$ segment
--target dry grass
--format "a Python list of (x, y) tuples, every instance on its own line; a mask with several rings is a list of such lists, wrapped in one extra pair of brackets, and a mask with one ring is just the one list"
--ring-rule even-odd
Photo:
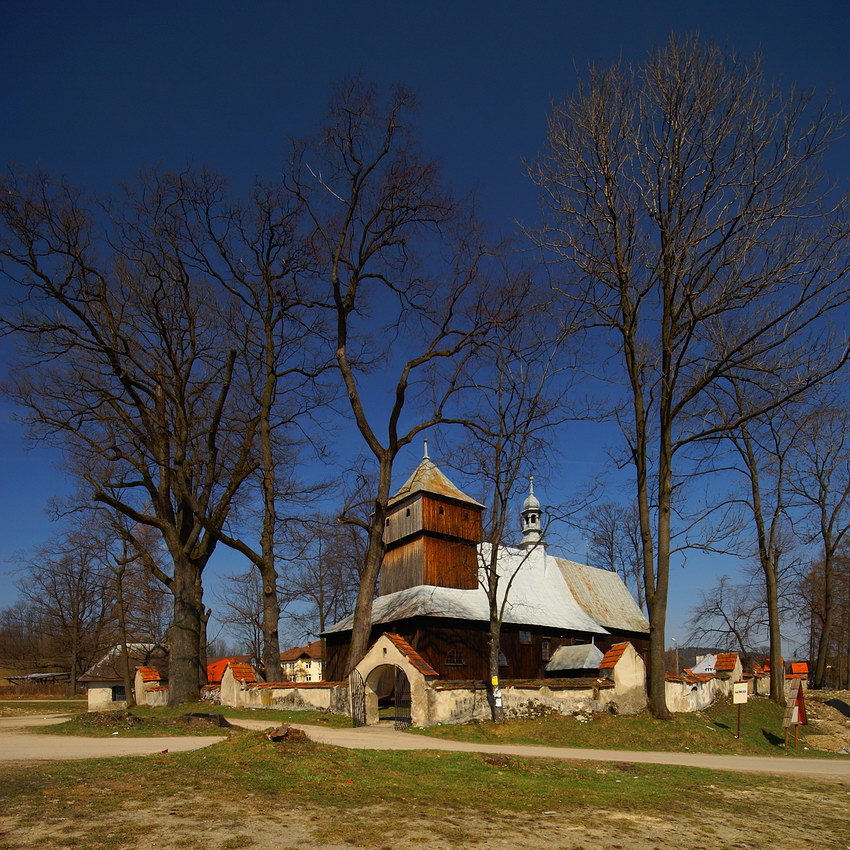
[[(195, 752), (141, 758), (43, 764), (7, 768), (0, 790), (0, 847), (84, 847), (93, 850), (152, 847), (217, 848), (294, 848), (487, 846), (498, 850), (523, 845), (636, 850), (685, 847), (689, 849), (733, 847), (732, 835), (741, 840), (738, 824), (746, 821), (748, 846), (767, 846), (780, 840), (786, 848), (845, 848), (850, 841), (850, 791), (846, 784), (715, 772), (653, 765), (577, 763), (462, 753), (356, 751), (305, 743), (274, 745), (258, 733), (237, 732), (220, 744)], [(707, 845), (685, 836), (680, 824), (706, 823), (718, 830)], [(764, 819), (764, 811), (806, 811), (805, 835), (788, 819)], [(795, 843), (794, 836), (810, 839), (816, 833), (816, 844)]]

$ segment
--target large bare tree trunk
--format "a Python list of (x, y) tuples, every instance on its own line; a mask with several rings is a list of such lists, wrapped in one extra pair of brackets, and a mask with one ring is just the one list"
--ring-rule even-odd
[(353, 669), (368, 649), (372, 625), (371, 620), (372, 602), (385, 552), (384, 532), (391, 481), (393, 456), (387, 451), (380, 460), (377, 494), (374, 504), (362, 574), (354, 611), (351, 642), (347, 662), (348, 671)]

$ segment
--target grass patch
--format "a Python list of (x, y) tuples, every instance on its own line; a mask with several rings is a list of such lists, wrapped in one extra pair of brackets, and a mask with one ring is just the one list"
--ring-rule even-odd
[(500, 743), (654, 751), (696, 752), (750, 755), (787, 755), (811, 757), (837, 757), (832, 754), (805, 749), (806, 736), (814, 731), (813, 727), (800, 727), (798, 747), (784, 750), (783, 709), (766, 698), (751, 698), (743, 708), (740, 740), (736, 739), (737, 721), (737, 707), (726, 701), (720, 701), (702, 712), (676, 714), (671, 721), (657, 721), (647, 713), (631, 716), (597, 715), (590, 721), (558, 716), (511, 720), (501, 725), (485, 722), (411, 729), (413, 733), (439, 738), (477, 743)]
[(77, 712), (86, 710), (87, 704), (85, 698), (73, 699), (65, 699), (43, 698), (45, 699), (19, 700), (0, 700), (0, 717), (39, 716), (51, 714), (60, 714)]
[[(479, 846), (480, 830), (500, 824), (510, 830), (520, 818), (532, 832), (523, 843), (535, 844), (544, 817), (594, 830), (610, 811), (624, 840), (610, 847), (650, 847), (627, 840), (630, 823), (654, 822), (669, 817), (674, 835), (679, 835), (681, 812), (703, 823), (760, 823), (769, 808), (806, 810), (808, 824), (817, 823), (821, 836), (850, 836), (850, 793), (846, 783), (741, 774), (660, 765), (606, 764), (526, 759), (475, 753), (349, 750), (307, 742), (273, 744), (259, 732), (236, 731), (219, 744), (193, 752), (126, 758), (4, 766), (4, 781), (0, 786), (0, 812), (7, 812), (7, 836), (27, 842), (10, 846), (84, 847), (95, 850), (135, 847), (140, 836), (152, 846), (227, 848), (253, 831), (235, 828), (234, 824), (262, 823), (261, 835), (277, 829), (277, 843), (262, 846), (305, 847), (322, 842), (362, 847), (417, 846), (422, 835), (440, 843), (426, 846)], [(311, 840), (292, 837), (291, 813), (299, 806)], [(280, 821), (270, 821), (269, 812), (280, 812)], [(653, 848), (673, 845), (660, 840)], [(718, 840), (713, 847), (733, 846)], [(753, 846), (773, 846), (766, 840)]]
[(29, 731), (38, 734), (61, 735), (70, 735), (86, 737), (110, 737), (116, 734), (121, 737), (141, 738), (163, 736), (227, 735), (228, 730), (212, 723), (197, 721), (186, 722), (177, 715), (159, 717), (155, 716), (140, 716), (137, 712), (127, 711), (112, 711), (108, 712), (89, 712), (75, 716), (62, 723), (36, 728)]
[(340, 727), (349, 727), (351, 722), (348, 717), (315, 711), (254, 710), (217, 706), (201, 702), (169, 707), (136, 706), (129, 711), (101, 712), (88, 712), (79, 714), (60, 724), (36, 728), (29, 731), (38, 734), (69, 735), (88, 737), (110, 737), (116, 732), (123, 737), (149, 737), (173, 735), (181, 736), (227, 734), (227, 730), (216, 726), (199, 723), (194, 725), (179, 719), (187, 713), (220, 714), (231, 720), (247, 719), (264, 721), (270, 724), (289, 723), (304, 723)]
[[(98, 807), (98, 800), (86, 801), (91, 788), (123, 794), (131, 802), (196, 790), (233, 799), (252, 794), (267, 798), (283, 795), (288, 804), (313, 803), (344, 811), (378, 799), (386, 804), (473, 808), (480, 812), (535, 811), (563, 803), (561, 790), (568, 787), (571, 805), (620, 806), (632, 810), (658, 810), (705, 794), (710, 785), (733, 791), (781, 785), (786, 779), (655, 765), (581, 763), (469, 753), (349, 750), (309, 742), (274, 745), (260, 733), (236, 732), (220, 744), (194, 752), (143, 757), (137, 763), (145, 768), (145, 786), (140, 786), (137, 769), (128, 769), (126, 759), (106, 759), (11, 768), (0, 790), (0, 798), (10, 806), (22, 805), (34, 818), (47, 814), (46, 797), (54, 804)], [(823, 790), (829, 783), (803, 782)]]
[(137, 706), (132, 711), (142, 717), (174, 717), (188, 712), (211, 713), (219, 713), (228, 718), (259, 720), (277, 723), (294, 723), (324, 725), (330, 727), (343, 728), (351, 726), (351, 719), (346, 716), (320, 711), (235, 708), (210, 704), (205, 702), (184, 703), (178, 706), (157, 708)]
[[(286, 846), (287, 816), (299, 806), (315, 814), (312, 839), (359, 846), (415, 846), (415, 836), (406, 833), (408, 819), (425, 826), (429, 834), (455, 846), (475, 846), (486, 819), (524, 817), (538, 822), (543, 813), (556, 816), (561, 823), (597, 825), (602, 811), (615, 812), (624, 831), (631, 817), (656, 821), (674, 811), (677, 822), (698, 812), (703, 822), (738, 821), (747, 810), (763, 811), (773, 804), (796, 806), (805, 800), (809, 825), (816, 818), (823, 835), (850, 835), (850, 793), (844, 784), (655, 765), (585, 763), (464, 753), (347, 750), (308, 742), (274, 745), (260, 733), (236, 731), (220, 744), (197, 751), (128, 759), (108, 759), (4, 767), (4, 781), (0, 786), (0, 811), (10, 813), (9, 836), (45, 835), (43, 846), (83, 846), (95, 850), (136, 845), (126, 824), (132, 820), (144, 829), (166, 831), (148, 836), (154, 847), (158, 836), (168, 835), (168, 846), (226, 847), (220, 842), (243, 837), (233, 835), (234, 823), (262, 823), (269, 830), (268, 812), (284, 805), (277, 846)], [(293, 838), (293, 846), (314, 846)]]

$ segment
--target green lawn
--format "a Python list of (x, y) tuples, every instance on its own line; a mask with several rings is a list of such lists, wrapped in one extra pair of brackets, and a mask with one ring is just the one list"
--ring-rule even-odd
[(188, 713), (221, 714), (230, 719), (247, 719), (267, 721), (271, 723), (305, 723), (341, 727), (350, 726), (350, 718), (317, 711), (250, 710), (217, 706), (201, 702), (171, 707), (154, 708), (145, 706), (137, 706), (129, 711), (138, 722), (132, 723), (121, 717), (122, 712), (87, 712), (78, 714), (59, 724), (37, 728), (30, 731), (41, 734), (74, 735), (89, 737), (109, 737), (115, 734), (125, 737), (149, 737), (167, 735), (226, 735), (228, 730), (220, 727), (202, 724), (190, 724), (180, 720), (180, 716)]
[[(316, 839), (360, 846), (380, 846), (380, 830), (398, 826), (398, 812), (409, 813), (439, 829), (446, 819), (454, 823), (451, 846), (465, 846), (464, 811), (479, 819), (521, 813), (537, 816), (543, 813), (596, 823), (599, 810), (616, 810), (619, 816), (655, 817), (658, 812), (698, 812), (705, 819), (752, 818), (777, 795), (802, 794), (812, 801), (809, 816), (816, 815), (825, 834), (850, 836), (850, 793), (845, 785), (802, 779), (786, 779), (655, 765), (605, 764), (512, 758), (471, 753), (398, 752), (349, 750), (310, 743), (273, 744), (260, 733), (237, 731), (219, 745), (197, 751), (132, 759), (110, 759), (5, 767), (0, 790), (0, 811), (13, 813), (15, 831), (55, 826), (68, 831), (69, 846), (106, 850), (136, 841), (126, 819), (114, 817), (117, 800), (126, 814), (150, 812), (161, 806), (191, 841), (194, 819), (208, 827), (211, 820), (231, 829), (236, 811), (241, 823), (261, 823), (269, 807), (292, 811), (303, 804), (322, 814), (324, 826), (317, 826)], [(175, 841), (181, 836), (175, 824), (168, 835)], [(140, 815), (147, 824), (152, 816)]]
[(30, 716), (85, 711), (88, 703), (85, 698), (66, 699), (54, 698), (42, 698), (40, 699), (16, 699), (0, 700), (0, 717)]
[(439, 738), (480, 743), (502, 743), (615, 749), (701, 752), (758, 755), (783, 755), (841, 757), (805, 748), (805, 739), (810, 727), (800, 727), (798, 748), (784, 749), (783, 709), (765, 698), (754, 698), (742, 707), (741, 739), (737, 741), (737, 707), (727, 702), (719, 702), (702, 712), (676, 714), (672, 721), (657, 721), (646, 712), (633, 716), (600, 715), (586, 721), (571, 717), (558, 716), (508, 721), (502, 725), (486, 722), (441, 726), (409, 730), (414, 733)]

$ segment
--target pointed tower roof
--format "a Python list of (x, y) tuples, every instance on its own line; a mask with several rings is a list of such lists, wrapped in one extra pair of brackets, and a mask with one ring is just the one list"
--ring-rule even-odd
[(389, 507), (418, 492), (424, 492), (446, 497), (451, 499), (469, 504), (483, 509), (485, 506), (465, 494), (450, 481), (428, 457), (426, 442), (425, 456), (409, 478), (389, 500), (388, 505)]

